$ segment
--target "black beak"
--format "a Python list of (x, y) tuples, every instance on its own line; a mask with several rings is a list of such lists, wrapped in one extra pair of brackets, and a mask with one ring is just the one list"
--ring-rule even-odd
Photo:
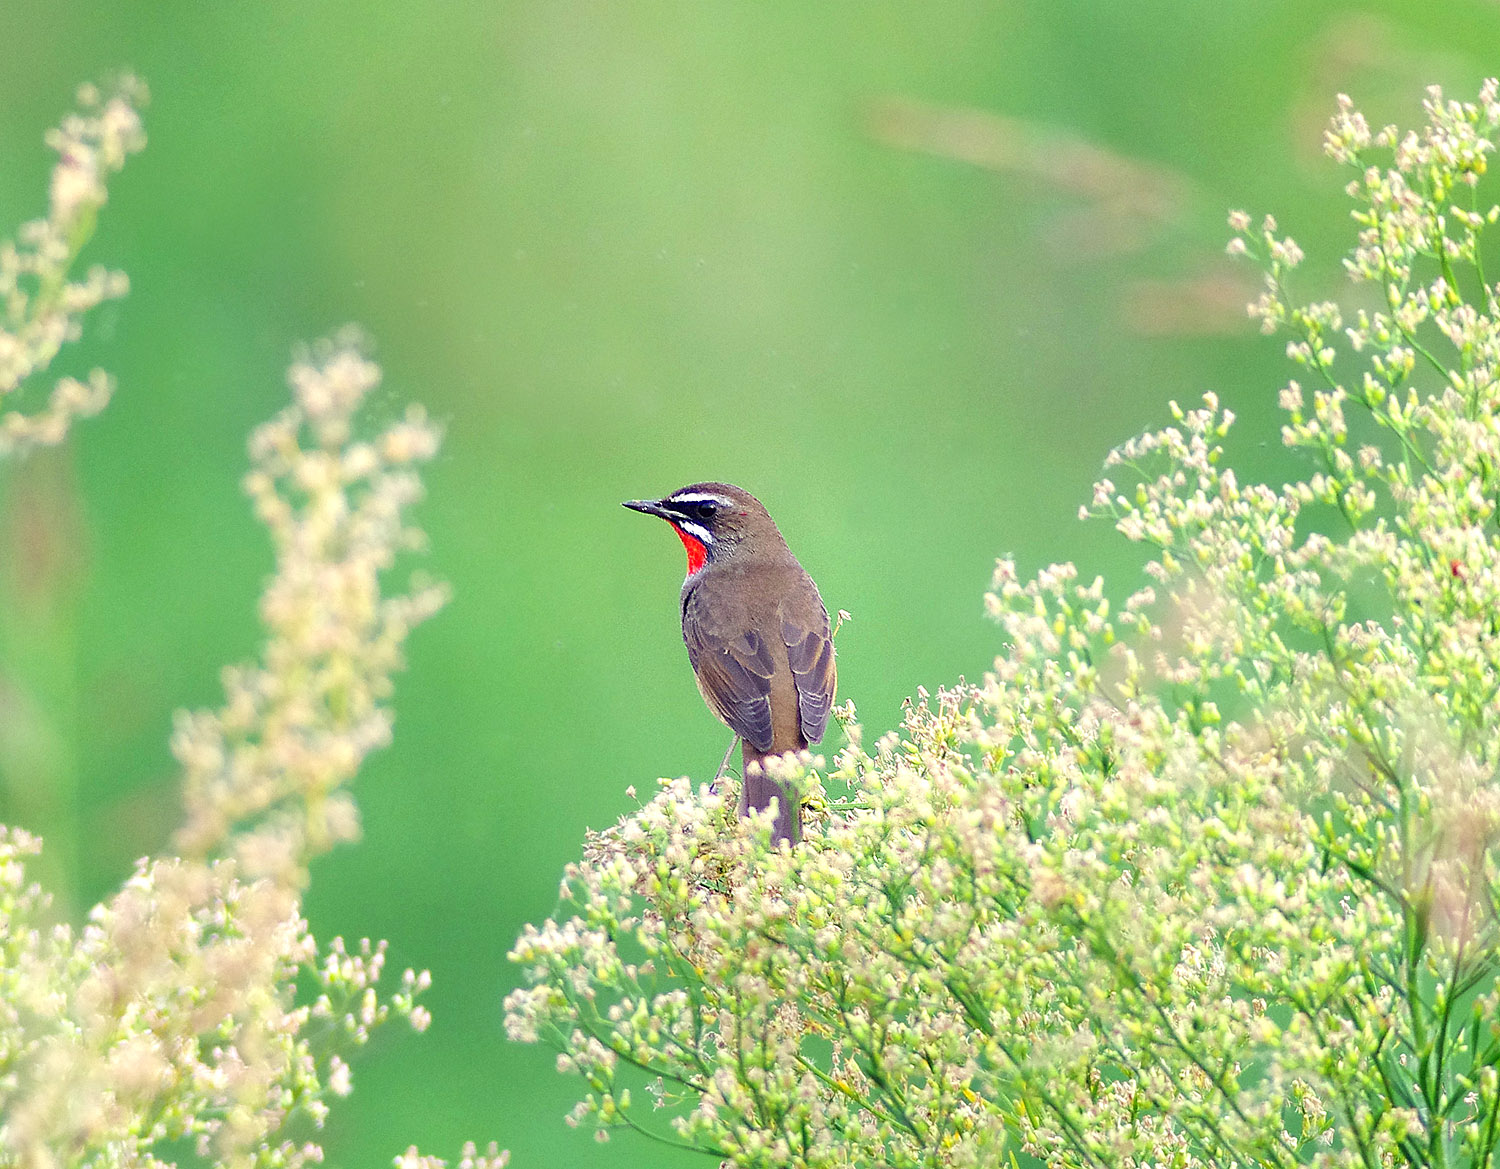
[(671, 519), (668, 511), (659, 501), (647, 500), (624, 501), (623, 506), (630, 509), (665, 519)]

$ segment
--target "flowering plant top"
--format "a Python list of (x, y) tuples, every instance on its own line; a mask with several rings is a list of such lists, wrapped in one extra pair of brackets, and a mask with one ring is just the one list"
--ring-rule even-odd
[(993, 1166), (1022, 1151), (1059, 1166), (1488, 1166), (1500, 1135), (1500, 433), (1500, 291), (1486, 279), (1481, 234), (1500, 214), (1479, 196), (1500, 116), (1494, 80), (1469, 104), (1429, 92), (1421, 131), (1372, 130), (1344, 97), (1327, 135), (1328, 155), (1351, 170), (1357, 241), (1345, 263), (1357, 309), (1293, 295), (1302, 250), (1271, 220), (1233, 214), (1231, 250), (1264, 266), (1266, 290), (1250, 310), (1267, 332), (1284, 332), (1298, 377), (1280, 389), (1284, 442), (1306, 458), (1306, 476), (1280, 486), (1242, 481), (1224, 457), (1233, 415), (1211, 395), (1113, 453), (1086, 514), (1103, 515), (1151, 554), (1144, 581), (1120, 603), (1063, 563), (1026, 580), (1002, 560), (987, 602), (1008, 644), (984, 683), (919, 696), (901, 728), (867, 749), (851, 705), (840, 711), (849, 745), (831, 762), (787, 759), (784, 776), (808, 793), (808, 836), (798, 849), (771, 849), (764, 824), (735, 822), (732, 795), (673, 780), (617, 827), (594, 835), (564, 878), (557, 917), (523, 933), (513, 952), (528, 982), (507, 1001), (510, 1035), (557, 1046), (560, 1067), (588, 1085), (572, 1118), (605, 1136), (626, 1127), (746, 1166)]

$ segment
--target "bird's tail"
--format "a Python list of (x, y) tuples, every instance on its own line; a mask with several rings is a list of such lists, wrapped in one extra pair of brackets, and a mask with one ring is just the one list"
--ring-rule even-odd
[(801, 820), (800, 797), (764, 771), (763, 761), (778, 754), (759, 752), (747, 742), (742, 742), (742, 780), (739, 811), (742, 816), (763, 809), (776, 799), (777, 809), (772, 827), (772, 841), (786, 840), (792, 845), (799, 843), (801, 835)]

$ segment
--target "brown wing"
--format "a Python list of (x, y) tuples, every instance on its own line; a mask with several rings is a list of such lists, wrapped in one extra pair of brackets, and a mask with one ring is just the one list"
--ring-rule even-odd
[(761, 752), (770, 751), (773, 739), (771, 711), (771, 680), (776, 668), (768, 645), (733, 612), (723, 611), (699, 588), (685, 595), (682, 608), (684, 638), (699, 687), (710, 707), (734, 732)]
[(824, 734), (836, 690), (836, 663), (827, 613), (809, 577), (805, 578), (811, 594), (810, 603), (782, 608), (782, 635), (796, 687), (801, 728), (804, 740), (810, 744), (819, 742)]

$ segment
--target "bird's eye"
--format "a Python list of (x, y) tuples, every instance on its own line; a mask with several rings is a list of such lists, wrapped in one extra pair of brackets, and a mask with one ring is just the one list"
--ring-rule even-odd
[(711, 520), (715, 517), (718, 508), (716, 503), (709, 501), (704, 501), (697, 504), (696, 509), (697, 516), (701, 519), (706, 521)]

